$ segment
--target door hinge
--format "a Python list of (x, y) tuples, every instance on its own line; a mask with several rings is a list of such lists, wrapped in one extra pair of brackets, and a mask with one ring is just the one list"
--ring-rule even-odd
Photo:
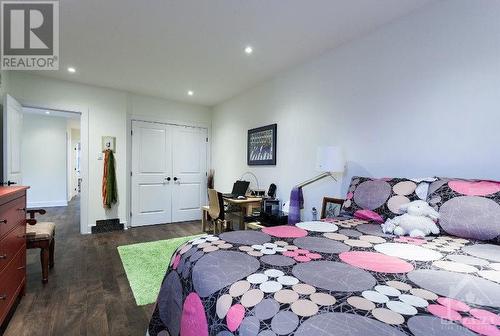
[(206, 142), (210, 141), (209, 140), (208, 136), (206, 139)]
[(131, 170), (130, 175), (131, 176), (133, 176), (133, 172)]
[(130, 217), (132, 217), (132, 212), (130, 212)]
[(131, 130), (131, 136), (133, 136), (133, 130)]

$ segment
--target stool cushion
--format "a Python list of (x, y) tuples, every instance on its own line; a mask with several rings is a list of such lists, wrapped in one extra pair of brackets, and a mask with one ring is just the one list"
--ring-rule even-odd
[(28, 241), (33, 241), (48, 240), (52, 239), (55, 234), (55, 224), (52, 222), (39, 222), (34, 225), (27, 225), (26, 232), (26, 236)]

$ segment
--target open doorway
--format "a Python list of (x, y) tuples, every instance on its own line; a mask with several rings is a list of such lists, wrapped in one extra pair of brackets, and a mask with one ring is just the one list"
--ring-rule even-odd
[[(67, 207), (79, 212), (80, 205), (81, 177), (81, 140), (80, 136), (81, 132), (80, 113), (58, 111), (28, 107), (22, 107), (23, 120), (21, 132), (22, 140), (20, 155), (23, 177), (23, 184), (30, 186), (27, 197), (27, 208), (38, 208)], [(73, 229), (80, 230), (79, 226)]]

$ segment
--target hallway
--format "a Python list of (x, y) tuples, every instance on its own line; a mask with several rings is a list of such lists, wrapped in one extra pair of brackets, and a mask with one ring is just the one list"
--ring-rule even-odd
[(192, 222), (151, 226), (100, 234), (84, 235), (79, 234), (79, 200), (75, 199), (66, 207), (47, 208), (47, 215), (37, 217), (41, 221), (52, 221), (56, 223), (55, 267), (50, 271), (48, 284), (44, 286), (41, 282), (41, 273), (39, 250), (27, 250), (27, 287), (26, 294), (20, 302), (5, 331), (5, 336), (90, 335), (144, 335), (153, 305), (140, 307), (136, 305), (117, 251), (116, 246), (164, 239), (195, 234), (200, 232), (200, 222)]

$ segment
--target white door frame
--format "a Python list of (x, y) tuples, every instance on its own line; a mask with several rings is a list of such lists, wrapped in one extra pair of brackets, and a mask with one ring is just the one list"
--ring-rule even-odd
[(148, 122), (180, 126), (193, 127), (206, 129), (208, 134), (207, 151), (207, 172), (212, 168), (211, 161), (211, 124), (207, 122), (189, 122), (172, 120), (167, 118), (145, 116), (139, 115), (129, 115), (127, 123), (127, 155), (130, 159), (127, 162), (127, 172), (128, 176), (127, 181), (127, 190), (129, 191), (127, 195), (127, 202), (126, 206), (127, 212), (126, 216), (127, 220), (127, 227), (131, 227), (131, 217), (132, 181), (131, 173), (132, 169), (132, 121)]
[(89, 111), (87, 110), (77, 111), (70, 108), (68, 109), (46, 105), (46, 106), (35, 104), (25, 104), (21, 102), (23, 107), (64, 112), (76, 113), (80, 115), (80, 122), (81, 132), (80, 136), (81, 148), (81, 160), (80, 164), (81, 168), (81, 175), (82, 181), (80, 197), (80, 234), (90, 234), (90, 226), (88, 221), (89, 215), (88, 209), (89, 199)]

